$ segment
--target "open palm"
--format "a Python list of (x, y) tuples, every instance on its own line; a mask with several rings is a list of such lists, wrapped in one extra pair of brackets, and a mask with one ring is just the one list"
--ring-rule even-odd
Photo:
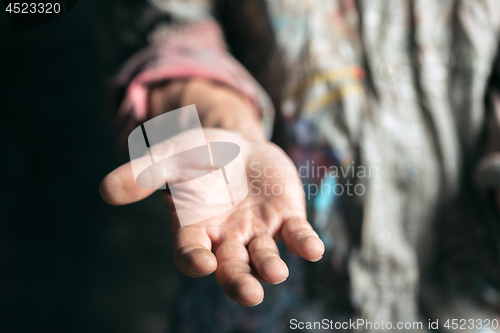
[[(174, 240), (174, 258), (179, 269), (185, 274), (192, 277), (202, 277), (215, 272), (216, 281), (220, 284), (231, 299), (246, 306), (252, 306), (261, 302), (264, 296), (263, 289), (258, 279), (268, 283), (277, 284), (288, 278), (288, 268), (279, 255), (276, 241), (282, 239), (291, 252), (311, 261), (317, 261), (323, 256), (324, 245), (307, 221), (305, 213), (305, 202), (300, 180), (289, 157), (277, 146), (269, 142), (251, 142), (235, 132), (218, 129), (204, 129), (204, 133), (208, 142), (232, 142), (239, 146), (245, 163), (249, 193), (243, 201), (227, 212), (197, 224), (181, 227), (178, 220), (171, 193), (164, 190), (164, 198), (171, 214), (171, 227)], [(116, 169), (104, 178), (101, 184), (101, 195), (109, 204), (122, 205), (142, 200), (154, 192), (137, 186), (132, 173), (131, 164), (127, 163)]]

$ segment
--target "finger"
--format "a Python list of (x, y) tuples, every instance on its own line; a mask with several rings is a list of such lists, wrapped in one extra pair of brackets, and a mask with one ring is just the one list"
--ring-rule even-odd
[(229, 298), (238, 303), (245, 306), (254, 306), (261, 303), (264, 296), (264, 292), (260, 283), (253, 275), (250, 265), (248, 251), (242, 243), (233, 240), (223, 241), (218, 248), (216, 254), (218, 265), (215, 275), (217, 283), (220, 284)]
[(102, 181), (100, 185), (100, 193), (102, 198), (108, 203), (114, 205), (123, 205), (139, 201), (151, 195), (156, 190), (142, 188), (137, 185), (133, 175), (131, 163), (129, 162), (119, 167), (107, 175)]
[(274, 284), (280, 283), (287, 279), (289, 272), (285, 262), (280, 257), (278, 248), (273, 238), (268, 235), (263, 235), (257, 237), (252, 240), (248, 247), (248, 250), (253, 268), (254, 268), (263, 281)]
[(300, 217), (291, 217), (284, 221), (281, 231), (281, 237), (287, 247), (292, 253), (297, 254), (306, 259), (314, 262), (320, 260), (324, 254), (325, 248), (323, 243), (317, 234), (306, 220)]
[(214, 272), (217, 267), (217, 261), (215, 256), (211, 251), (211, 241), (204, 229), (193, 226), (175, 228), (174, 245), (174, 260), (179, 270), (183, 273), (191, 277), (201, 277), (206, 276)]
[(210, 172), (211, 168), (210, 160), (208, 156), (208, 148), (204, 146), (193, 149), (189, 149), (189, 145), (186, 146), (195, 130), (189, 130), (184, 132), (159, 143), (153, 146), (142, 156), (134, 159), (130, 162), (119, 167), (106, 176), (101, 183), (100, 188), (101, 195), (106, 202), (116, 205), (123, 205), (141, 200), (152, 194), (156, 190), (165, 186), (167, 181), (174, 182), (185, 181), (197, 178)]

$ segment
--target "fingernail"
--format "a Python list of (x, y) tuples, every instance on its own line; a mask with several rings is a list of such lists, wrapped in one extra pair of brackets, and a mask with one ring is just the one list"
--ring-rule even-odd
[(190, 269), (190, 272), (194, 275), (196, 275), (200, 277), (205, 277), (212, 274), (212, 272), (207, 273), (203, 272), (200, 272)]
[(262, 300), (254, 305), (249, 306), (251, 307), (255, 307), (259, 305), (263, 302), (263, 298)]
[(280, 284), (287, 280), (288, 277), (285, 278), (281, 281), (280, 282), (272, 283), (274, 285)]
[(317, 262), (323, 258), (323, 256), (322, 256), (317, 259), (309, 260), (312, 262)]

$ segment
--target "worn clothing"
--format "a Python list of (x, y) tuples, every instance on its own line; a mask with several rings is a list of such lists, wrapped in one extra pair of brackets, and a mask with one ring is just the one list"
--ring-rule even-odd
[[(500, 34), (500, 2), (495, 0), (397, 0), (378, 1), (366, 0), (294, 0), (240, 1), (177, 1), (153, 0), (152, 4), (172, 17), (169, 23), (159, 25), (151, 35), (151, 45), (131, 60), (117, 77), (116, 85), (127, 91), (116, 117), (126, 132), (148, 118), (148, 87), (154, 83), (181, 77), (205, 77), (241, 91), (260, 111), (266, 131), (270, 136), (274, 117), (278, 122), (284, 147), (299, 167), (321, 172), (304, 177), (309, 218), (327, 244), (331, 259), (326, 262), (336, 274), (349, 273), (349, 297), (358, 317), (374, 322), (411, 322), (421, 320), (426, 330), (427, 319), (470, 318), (499, 318), (500, 291), (500, 219), (491, 199), (491, 190), (500, 188), (500, 129), (499, 60), (497, 56)], [(228, 26), (232, 10), (244, 21), (247, 14), (259, 28), (270, 24), (271, 41), (253, 44), (268, 46), (271, 53), (264, 53), (262, 66), (274, 65), (278, 54), (284, 71), (278, 94), (273, 91), (273, 78), (265, 75), (252, 60), (242, 60), (247, 70), (230, 53), (223, 38), (234, 39), (235, 33)], [(332, 190), (350, 187), (358, 191), (353, 194)], [(263, 18), (254, 15), (263, 4), (266, 10)], [(329, 276), (317, 274), (318, 281), (329, 280)], [(348, 288), (332, 282), (327, 288)], [(313, 183), (323, 190), (313, 193)], [(243, 40), (252, 43), (251, 37)]]

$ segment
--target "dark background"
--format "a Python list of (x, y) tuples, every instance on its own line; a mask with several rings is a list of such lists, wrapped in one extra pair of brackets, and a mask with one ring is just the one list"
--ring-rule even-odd
[(122, 207), (109, 206), (101, 200), (98, 190), (100, 180), (115, 167), (128, 161), (127, 153), (117, 149), (115, 132), (105, 106), (109, 81), (127, 57), (146, 43), (144, 32), (150, 27), (140, 21), (144, 6), (143, 1), (118, 1), (84, 0), (68, 13), (46, 24), (18, 33), (12, 33), (5, 12), (0, 13), (0, 101), (1, 119), (0, 142), (1, 146), (0, 257), (0, 332), (165, 332), (171, 320), (171, 305), (182, 280), (173, 265), (167, 213), (158, 194), (140, 203)]

